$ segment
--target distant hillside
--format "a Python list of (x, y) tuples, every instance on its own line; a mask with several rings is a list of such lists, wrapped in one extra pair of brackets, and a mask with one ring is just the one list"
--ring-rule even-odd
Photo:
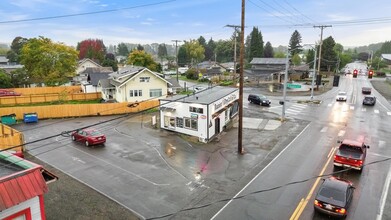
[(9, 45), (5, 43), (0, 43), (0, 48), (3, 49), (9, 49)]
[(376, 51), (380, 49), (384, 42), (380, 42), (382, 43), (371, 44), (367, 46), (362, 46), (356, 47), (356, 49), (358, 53), (363, 52), (374, 51), (372, 52), (376, 53)]

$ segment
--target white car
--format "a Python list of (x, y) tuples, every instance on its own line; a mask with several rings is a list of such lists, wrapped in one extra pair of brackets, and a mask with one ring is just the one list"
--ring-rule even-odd
[(347, 101), (347, 93), (345, 92), (341, 91), (337, 94), (336, 101)]
[(206, 89), (207, 88), (205, 88), (201, 86), (195, 86), (194, 89), (195, 92), (199, 92)]

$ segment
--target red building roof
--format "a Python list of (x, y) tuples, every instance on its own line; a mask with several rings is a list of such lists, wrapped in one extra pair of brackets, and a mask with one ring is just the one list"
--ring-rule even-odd
[(47, 171), (40, 165), (31, 162), (19, 157), (15, 156), (8, 152), (4, 151), (0, 151), (0, 211), (4, 210), (21, 203), (37, 196), (42, 195), (48, 191), (47, 183), (54, 179), (58, 178)]
[(25, 201), (47, 192), (48, 190), (46, 183), (42, 175), (40, 167), (37, 167), (32, 169), (19, 172), (14, 175), (9, 176), (5, 178), (0, 178), (0, 211), (2, 211), (18, 204)]

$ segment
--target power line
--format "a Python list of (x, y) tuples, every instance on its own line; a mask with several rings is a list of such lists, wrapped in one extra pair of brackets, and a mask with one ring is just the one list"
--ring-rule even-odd
[(132, 9), (145, 7), (158, 5), (167, 3), (172, 2), (177, 0), (167, 0), (165, 1), (158, 2), (156, 3), (144, 4), (136, 6), (128, 7), (113, 9), (97, 11), (80, 13), (53, 16), (36, 18), (26, 19), (12, 20), (4, 21), (0, 21), (0, 24), (16, 23), (21, 22), (37, 21), (42, 20), (48, 20), (62, 18), (73, 17), (80, 16), (97, 14), (113, 12), (119, 11), (128, 10)]

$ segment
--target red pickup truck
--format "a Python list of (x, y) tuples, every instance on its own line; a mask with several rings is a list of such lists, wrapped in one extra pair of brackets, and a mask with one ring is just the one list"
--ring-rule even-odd
[(369, 146), (363, 143), (356, 141), (350, 140), (346, 140), (346, 139), (342, 141), (339, 141), (340, 145), (336, 151), (334, 158), (334, 166), (337, 167), (345, 167), (355, 169), (361, 171), (362, 171), (363, 166), (365, 161), (367, 150)]

